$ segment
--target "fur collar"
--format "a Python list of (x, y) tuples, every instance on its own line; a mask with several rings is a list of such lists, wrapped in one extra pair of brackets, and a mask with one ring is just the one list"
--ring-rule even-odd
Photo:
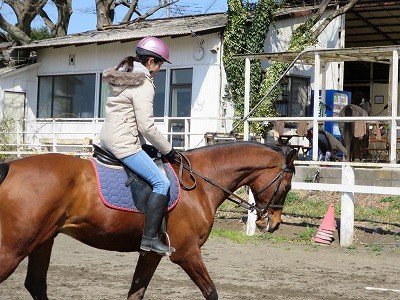
[(145, 73), (141, 72), (123, 72), (113, 69), (115, 68), (110, 68), (103, 71), (103, 79), (108, 83), (115, 86), (139, 86), (143, 84), (146, 78), (146, 77)]

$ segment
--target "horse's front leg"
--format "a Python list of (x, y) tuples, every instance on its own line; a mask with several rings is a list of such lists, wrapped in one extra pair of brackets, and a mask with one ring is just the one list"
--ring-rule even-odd
[(54, 242), (53, 238), (44, 243), (38, 247), (29, 255), (28, 260), (28, 268), (26, 277), (25, 282), (25, 286), (31, 295), (35, 300), (47, 300), (47, 275), (52, 249)]
[(186, 249), (185, 254), (179, 253), (178, 252), (171, 256), (171, 261), (179, 265), (187, 273), (194, 283), (198, 286), (206, 300), (218, 300), (218, 294), (215, 286), (209, 274), (205, 264), (202, 258), (200, 248), (193, 246), (192, 249)]
[(128, 294), (128, 300), (139, 300), (143, 299), (144, 295), (149, 284), (153, 276), (155, 271), (159, 264), (162, 258), (162, 256), (152, 252), (142, 255), (142, 253), (139, 257), (136, 267), (132, 282), (131, 287)]

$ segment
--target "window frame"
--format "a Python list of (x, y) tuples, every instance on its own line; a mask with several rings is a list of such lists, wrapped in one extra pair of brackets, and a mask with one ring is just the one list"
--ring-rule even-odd
[[(186, 122), (182, 120), (171, 120), (174, 118), (180, 118), (177, 116), (172, 116), (173, 104), (173, 96), (174, 92), (177, 88), (180, 89), (190, 89), (190, 105), (189, 116), (184, 116), (184, 118), (188, 117), (190, 119), (192, 111), (191, 107), (193, 99), (193, 83), (194, 67), (183, 67), (181, 68), (171, 68), (169, 73), (169, 77), (168, 106), (168, 115), (169, 119), (168, 126), (168, 131), (171, 132), (178, 133), (182, 132), (182, 134), (173, 134), (169, 135), (169, 140), (175, 148), (184, 148), (186, 143), (185, 138), (184, 132), (190, 131), (190, 122), (188, 122), (189, 128), (185, 128)], [(189, 83), (173, 83), (173, 79), (174, 79), (173, 75), (174, 71), (178, 71), (180, 70), (191, 70), (192, 76)], [(181, 128), (180, 132), (173, 129), (175, 123), (176, 128)]]
[[(96, 105), (99, 106), (97, 99), (98, 98), (97, 93), (99, 89), (98, 73), (94, 72), (89, 72), (87, 73), (82, 73), (60, 74), (38, 75), (37, 88), (36, 111), (35, 115), (37, 119), (55, 118), (60, 119), (67, 119), (71, 118), (79, 120), (83, 120), (88, 118), (82, 117), (74, 117), (54, 116), (54, 108), (55, 94), (54, 96), (55, 82), (56, 78), (68, 77), (79, 76), (93, 76), (93, 97), (92, 102), (93, 110), (92, 112), (93, 116), (88, 119), (93, 118), (98, 116), (97, 111)], [(42, 93), (41, 86), (41, 80), (45, 78), (51, 78), (51, 93), (50, 98), (51, 96), (50, 103), (50, 116), (40, 117), (40, 105), (41, 91)]]

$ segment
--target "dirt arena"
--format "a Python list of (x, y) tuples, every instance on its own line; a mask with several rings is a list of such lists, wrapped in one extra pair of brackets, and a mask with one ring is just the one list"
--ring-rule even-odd
[[(322, 299), (326, 300), (343, 299), (385, 299), (389, 300), (400, 299), (400, 254), (398, 245), (391, 243), (379, 251), (367, 250), (363, 245), (349, 248), (341, 248), (336, 240), (329, 246), (312, 245), (300, 245), (292, 243), (265, 241), (243, 244), (236, 243), (223, 238), (214, 237), (209, 239), (203, 248), (203, 256), (206, 264), (219, 292), (219, 299)], [(128, 254), (103, 251), (88, 247), (62, 234), (56, 240), (48, 276), (48, 291), (49, 299), (125, 299), (138, 255), (136, 252)], [(192, 282), (183, 270), (165, 258), (161, 263), (147, 291), (145, 299), (159, 300), (186, 299), (197, 300), (204, 299), (199, 290)], [(0, 300), (18, 300), (31, 299), (23, 286), (26, 264), (26, 259), (20, 265), (13, 275), (0, 285)], [(297, 235), (301, 229), (297, 226), (283, 224), (276, 235)], [(244, 226), (236, 220), (217, 221), (216, 226), (234, 228)]]

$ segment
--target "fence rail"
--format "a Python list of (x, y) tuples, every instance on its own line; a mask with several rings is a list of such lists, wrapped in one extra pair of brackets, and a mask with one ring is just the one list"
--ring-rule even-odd
[[(98, 143), (100, 128), (105, 119), (99, 118), (86, 118), (82, 119), (72, 118), (49, 118), (45, 119), (28, 119), (16, 121), (12, 126), (7, 126), (5, 131), (0, 123), (0, 136), (2, 144), (0, 146), (0, 155), (13, 155), (17, 156), (50, 152), (55, 152), (85, 156), (90, 154), (91, 148), (91, 143)], [(238, 139), (253, 139), (260, 140), (260, 137), (248, 133), (231, 135), (229, 129), (242, 120), (238, 118), (228, 117), (184, 117), (178, 118), (164, 117), (155, 119), (161, 130), (171, 141), (178, 139), (182, 144), (174, 145), (177, 149), (186, 150), (209, 144), (212, 139), (214, 143), (234, 141)], [(303, 121), (314, 122), (349, 122), (353, 121), (382, 122), (392, 123), (393, 119), (400, 125), (400, 117), (319, 117), (279, 117), (257, 118), (248, 118), (244, 121), (248, 123), (257, 122), (266, 124), (281, 121), (288, 123)], [(391, 158), (396, 158), (400, 142), (398, 135), (400, 128), (398, 124), (394, 133), (390, 133), (390, 137), (394, 137), (394, 142), (391, 141), (389, 149)], [(177, 132), (170, 124), (174, 122), (180, 122), (182, 126)], [(217, 122), (223, 124), (221, 132), (210, 132), (217, 127)], [(390, 159), (392, 164), (396, 163), (396, 159)], [(304, 138), (303, 142), (306, 147), (308, 143)], [(215, 122), (210, 127), (210, 122)], [(316, 156), (311, 159), (316, 161)]]
[[(103, 119), (93, 118), (95, 119), (45, 119), (25, 120), (15, 123), (14, 130), (0, 130), (0, 136), (2, 140), (0, 147), (0, 157), (6, 155), (21, 156), (51, 152), (56, 152), (81, 156), (88, 156), (92, 154), (92, 142), (97, 143)], [(391, 164), (335, 162), (324, 162), (324, 165), (342, 165), (342, 184), (311, 183), (301, 182), (292, 182), (292, 188), (303, 190), (336, 191), (342, 193), (342, 206), (348, 208), (344, 211), (347, 215), (353, 211), (354, 193), (385, 194), (400, 195), (400, 189), (396, 187), (386, 187), (355, 185), (354, 180), (354, 167), (379, 168), (389, 168), (395, 172), (400, 171), (400, 165), (392, 161)], [(195, 118), (162, 118), (156, 120), (167, 124), (172, 121), (180, 121), (184, 123), (183, 131), (176, 132), (168, 130), (161, 131), (170, 138), (177, 136), (183, 137), (185, 151), (188, 147), (189, 141), (197, 136), (197, 146), (202, 146), (208, 143), (208, 138), (215, 139), (214, 142), (232, 142), (238, 138), (230, 136), (227, 130), (219, 135), (207, 135), (206, 127), (200, 126), (195, 130), (193, 125)], [(278, 120), (286, 122), (307, 121), (319, 122), (364, 120), (377, 121), (389, 121), (393, 124), (393, 117), (370, 117), (366, 118), (358, 117), (345, 117), (341, 118), (335, 117), (300, 117), (298, 118), (249, 118), (244, 122), (273, 122)], [(341, 237), (341, 246), (348, 246), (352, 243), (354, 216), (350, 214), (350, 218), (341, 221), (341, 230), (347, 234)], [(225, 128), (232, 128), (233, 123), (239, 120), (236, 118), (196, 118), (207, 123), (211, 121), (226, 121)], [(296, 161), (296, 165), (314, 165), (322, 163), (315, 161)], [(246, 234), (252, 234), (254, 225), (247, 228)], [(398, 125), (391, 135), (397, 138)], [(391, 147), (396, 151), (396, 143), (391, 143)], [(249, 225), (253, 215), (249, 212)], [(244, 137), (249, 137), (249, 133), (245, 133)], [(394, 118), (398, 123), (400, 117)], [(314, 150), (317, 146), (313, 143)]]

